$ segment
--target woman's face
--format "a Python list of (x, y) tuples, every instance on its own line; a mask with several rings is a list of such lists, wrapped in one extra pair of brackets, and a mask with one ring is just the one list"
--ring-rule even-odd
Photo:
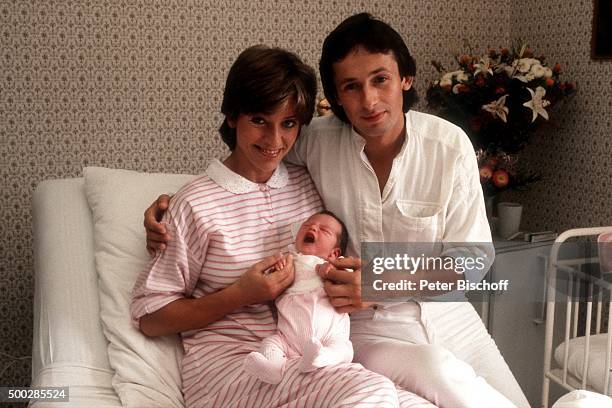
[(236, 130), (236, 147), (225, 163), (231, 170), (256, 183), (264, 183), (270, 178), (282, 159), (293, 145), (299, 133), (300, 124), (296, 116), (294, 98), (288, 98), (271, 113), (249, 114), (241, 114), (234, 120), (228, 120), (229, 125)]

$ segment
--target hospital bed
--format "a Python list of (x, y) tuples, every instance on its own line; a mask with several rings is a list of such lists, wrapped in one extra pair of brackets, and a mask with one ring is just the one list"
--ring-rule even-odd
[[(128, 312), (129, 292), (137, 272), (127, 270), (124, 263), (111, 278), (100, 273), (97, 252), (99, 229), (100, 217), (91, 215), (91, 194), (82, 178), (43, 181), (36, 190), (33, 199), (35, 282), (32, 387), (69, 386), (69, 403), (35, 402), (32, 407), (118, 407), (123, 406), (182, 407), (179, 367), (181, 347), (178, 336), (161, 339), (148, 339), (130, 325)], [(126, 240), (132, 236), (132, 255), (113, 241), (107, 249), (120, 257), (133, 256), (143, 263), (149, 258), (144, 248), (143, 209), (159, 194), (176, 190), (192, 176), (138, 174), (122, 170), (105, 170), (99, 181), (107, 184), (107, 191), (98, 192), (100, 200), (123, 199), (119, 206), (108, 200), (103, 207), (116, 207), (113, 216), (121, 219), (103, 229), (113, 238)], [(472, 334), (466, 341), (479, 342), (500, 354), (473, 308), (467, 301), (456, 304), (456, 311), (439, 314), (446, 326), (458, 331), (470, 330)], [(147, 354), (145, 364), (140, 367), (131, 353)], [(114, 320), (108, 320), (109, 313), (115, 313)], [(117, 342), (124, 346), (124, 350), (117, 350)]]

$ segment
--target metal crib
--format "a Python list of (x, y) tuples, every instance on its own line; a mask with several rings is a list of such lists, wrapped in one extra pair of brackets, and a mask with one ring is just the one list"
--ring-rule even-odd
[[(567, 230), (558, 236), (551, 251), (547, 269), (546, 326), (544, 354), (544, 375), (542, 393), (542, 408), (548, 408), (550, 380), (569, 391), (577, 389), (585, 389), (611, 395), (610, 373), (612, 345), (612, 319), (608, 318), (606, 334), (602, 334), (602, 311), (605, 304), (612, 307), (611, 295), (612, 285), (604, 272), (612, 272), (608, 269), (601, 271), (601, 277), (585, 273), (580, 267), (586, 263), (597, 263), (599, 257), (566, 259), (559, 259), (561, 245), (570, 238), (612, 233), (612, 227), (596, 227)], [(605, 352), (603, 385), (601, 390), (589, 383), (589, 369), (593, 369), (589, 363), (592, 341), (597, 334), (598, 345), (604, 336)], [(561, 367), (553, 369), (553, 348), (555, 321), (560, 324), (560, 318), (555, 319), (555, 309), (561, 298), (562, 303), (558, 304), (561, 313), (565, 309), (564, 329), (560, 328), (564, 332)], [(570, 372), (569, 366), (570, 344), (579, 345), (578, 351), (583, 353), (581, 372)], [(579, 331), (580, 310), (586, 314), (585, 328)], [(596, 320), (592, 322), (593, 312)], [(585, 295), (582, 300), (580, 294)]]

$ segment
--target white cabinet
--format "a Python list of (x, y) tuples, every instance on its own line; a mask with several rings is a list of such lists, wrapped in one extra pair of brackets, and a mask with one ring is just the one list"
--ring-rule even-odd
[(532, 406), (539, 407), (541, 399), (545, 326), (544, 302), (545, 298), (545, 278), (546, 265), (552, 242), (540, 243), (531, 243), (511, 241), (495, 242), (496, 252), (495, 261), (486, 279), (493, 281), (509, 279), (509, 287), (507, 291), (490, 294), (488, 304), (484, 304), (482, 315), (492, 336)]

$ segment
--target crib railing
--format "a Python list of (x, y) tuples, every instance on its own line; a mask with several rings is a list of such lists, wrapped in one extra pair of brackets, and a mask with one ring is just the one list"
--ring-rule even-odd
[[(612, 291), (612, 284), (601, 278), (582, 271), (581, 266), (586, 263), (597, 263), (599, 258), (559, 259), (559, 250), (563, 242), (570, 238), (582, 236), (598, 235), (603, 233), (612, 232), (612, 227), (599, 227), (568, 230), (561, 234), (556, 240), (551, 251), (547, 272), (547, 280), (546, 327), (544, 357), (544, 376), (542, 394), (542, 408), (548, 408), (550, 381), (554, 382), (570, 392), (577, 388), (568, 382), (568, 364), (570, 347), (569, 340), (580, 336), (584, 336), (584, 345), (583, 366), (580, 381), (580, 388), (589, 389), (588, 379), (591, 332), (599, 335), (602, 331), (602, 313), (604, 305), (608, 303), (608, 308), (612, 307), (611, 295)], [(556, 302), (560, 302), (559, 293), (563, 293), (565, 305), (564, 350), (560, 376), (551, 370), (553, 357), (553, 335), (554, 331)], [(608, 395), (612, 395), (612, 387), (610, 379), (612, 337), (612, 318), (608, 318), (607, 326), (606, 349), (604, 379), (604, 392)], [(584, 308), (586, 315), (585, 326), (579, 333), (580, 309)], [(593, 307), (595, 303), (595, 321), (593, 322)]]

